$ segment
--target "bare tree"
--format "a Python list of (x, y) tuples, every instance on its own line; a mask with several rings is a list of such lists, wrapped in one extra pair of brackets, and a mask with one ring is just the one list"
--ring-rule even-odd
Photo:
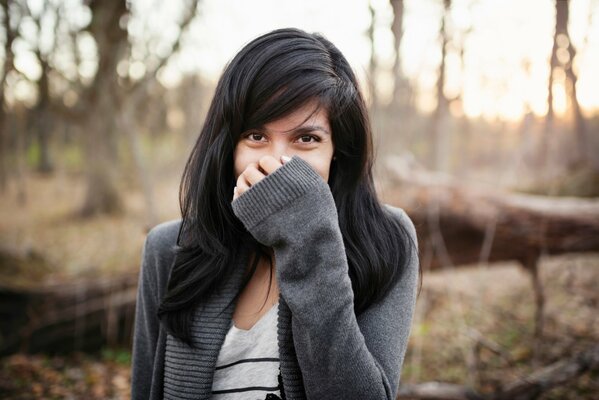
[(401, 58), (400, 49), (404, 32), (403, 21), (405, 11), (404, 0), (390, 0), (393, 12), (393, 19), (391, 29), (394, 39), (394, 48), (395, 50), (393, 72), (394, 78), (394, 85), (393, 98), (391, 104), (393, 109), (397, 112), (404, 114), (407, 109), (411, 108), (412, 90), (411, 86), (401, 67)]
[(554, 95), (553, 91), (554, 77), (555, 71), (561, 68), (566, 74), (566, 90), (573, 112), (577, 145), (577, 153), (575, 159), (575, 164), (589, 164), (599, 172), (599, 158), (592, 151), (589, 140), (587, 124), (581, 111), (577, 96), (577, 76), (572, 67), (576, 52), (570, 38), (568, 30), (569, 14), (569, 1), (555, 0), (555, 27), (552, 51), (550, 61), (550, 71), (548, 83), (548, 96), (547, 101), (548, 107), (545, 119), (545, 132), (541, 146), (541, 164), (547, 161), (548, 142), (553, 135), (554, 127), (554, 112), (553, 101)]
[(375, 45), (374, 32), (376, 24), (376, 12), (370, 1), (369, 1), (368, 5), (370, 18), (370, 22), (367, 33), (371, 47), (368, 71), (369, 76), (368, 83), (369, 81), (370, 107), (373, 113), (376, 108), (377, 102), (378, 102), (376, 90), (376, 83), (377, 65)]
[(125, 0), (106, 2), (97, 0), (90, 3), (92, 19), (88, 30), (96, 42), (98, 58), (98, 67), (93, 83), (89, 85), (84, 95), (85, 107), (88, 111), (86, 123), (87, 128), (85, 147), (88, 164), (87, 179), (87, 192), (82, 211), (83, 216), (98, 213), (113, 213), (122, 211), (123, 205), (117, 184), (118, 155), (117, 128), (115, 117), (119, 108), (117, 92), (118, 88), (117, 64), (123, 57), (127, 41), (127, 32), (120, 26), (119, 22), (127, 13)]
[[(119, 187), (123, 171), (121, 145), (126, 144), (131, 153), (137, 175), (142, 184), (149, 212), (148, 223), (153, 221), (151, 186), (143, 165), (143, 160), (136, 135), (143, 115), (136, 111), (152, 93), (156, 93), (158, 72), (180, 48), (180, 40), (184, 31), (196, 15), (198, 0), (185, 0), (178, 22), (179, 34), (170, 44), (170, 52), (162, 46), (159, 53), (148, 46), (162, 33), (158, 30), (154, 36), (144, 35), (141, 45), (135, 50), (127, 29), (134, 4), (125, 0), (109, 1), (93, 0), (78, 4), (91, 16), (90, 20), (69, 18), (72, 7), (78, 5), (77, 1), (68, 3), (56, 0), (48, 0), (35, 7), (25, 0), (1, 1), (6, 39), (3, 44), (6, 53), (1, 79), (3, 83), (11, 69), (35, 89), (33, 103), (25, 106), (11, 105), (10, 114), (16, 118), (18, 107), (28, 125), (20, 124), (18, 143), (29, 143), (29, 132), (33, 133), (39, 149), (38, 170), (49, 172), (54, 168), (49, 151), (53, 126), (67, 129), (71, 127), (79, 127), (83, 142), (87, 190), (80, 212), (84, 216), (102, 213), (117, 213), (123, 210), (122, 191)], [(26, 51), (35, 57), (41, 74), (34, 78), (12, 68), (12, 43), (15, 39), (26, 44), (26, 49), (18, 45), (19, 51)], [(132, 62), (144, 63), (146, 74), (132, 78), (118, 73), (120, 63), (128, 65)], [(15, 29), (15, 22), (9, 23), (10, 18), (27, 18), (28, 30)], [(0, 116), (0, 124), (6, 125), (5, 84), (0, 95), (3, 105)], [(7, 152), (2, 146), (7, 146), (6, 129), (2, 129), (0, 140), (0, 151)], [(81, 66), (96, 65), (93, 69), (82, 72)], [(6, 168), (1, 167), (0, 175), (6, 177)], [(66, 64), (58, 59), (69, 59)]]
[[(134, 132), (136, 128), (136, 120), (130, 116), (148, 93), (153, 85), (157, 85), (157, 72), (180, 47), (181, 32), (168, 52), (160, 58), (152, 57), (153, 67), (141, 79), (134, 81), (125, 79), (121, 85), (116, 72), (119, 61), (130, 57), (131, 49), (126, 30), (121, 27), (122, 20), (128, 16), (125, 1), (107, 2), (96, 0), (91, 5), (93, 15), (92, 22), (89, 29), (97, 43), (98, 51), (98, 71), (92, 84), (86, 94), (86, 109), (94, 109), (99, 111), (90, 114), (88, 124), (90, 128), (87, 145), (90, 162), (87, 193), (82, 213), (88, 215), (103, 212), (109, 213), (120, 212), (123, 206), (120, 193), (117, 187), (117, 171), (115, 167), (118, 163), (117, 144), (118, 137), (117, 132), (124, 134), (126, 141), (129, 145), (142, 184), (148, 210), (148, 223), (152, 224), (154, 218), (151, 184), (149, 178), (145, 173), (138, 142)], [(189, 0), (184, 10), (180, 25), (180, 32), (184, 31), (196, 15), (198, 0)]]
[(7, 182), (7, 171), (8, 167), (7, 163), (8, 133), (8, 129), (7, 116), (5, 104), (5, 86), (8, 73), (14, 69), (12, 45), (16, 36), (16, 28), (11, 22), (11, 17), (9, 11), (9, 4), (8, 0), (0, 0), (0, 9), (2, 14), (5, 37), (4, 44), (4, 60), (2, 70), (0, 77), (0, 191), (6, 190)]
[[(50, 154), (49, 146), (53, 128), (55, 122), (49, 113), (51, 100), (49, 75), (51, 70), (50, 62), (50, 58), (55, 49), (56, 39), (56, 28), (58, 25), (58, 9), (61, 4), (50, 1), (43, 2), (42, 9), (36, 13), (32, 11), (26, 1), (21, 1), (21, 5), (29, 17), (31, 17), (36, 27), (37, 34), (33, 43), (30, 44), (41, 67), (41, 74), (37, 84), (38, 89), (37, 102), (35, 106), (31, 112), (33, 116), (34, 129), (34, 133), (37, 140), (39, 149), (37, 163), (37, 168), (39, 172), (48, 173), (52, 172), (54, 168)], [(52, 43), (47, 49), (43, 49), (41, 43), (44, 36), (48, 34), (48, 30), (54, 31)]]
[(429, 153), (429, 166), (437, 171), (442, 168), (444, 163), (442, 160), (442, 140), (441, 136), (448, 134), (449, 101), (444, 92), (446, 70), (445, 65), (446, 58), (449, 39), (449, 34), (447, 26), (447, 21), (449, 17), (449, 11), (451, 7), (451, 0), (443, 0), (443, 4), (444, 8), (442, 16), (439, 34), (441, 41), (441, 59), (436, 86), (436, 93), (437, 105), (434, 112), (432, 120), (432, 127), (430, 130)]

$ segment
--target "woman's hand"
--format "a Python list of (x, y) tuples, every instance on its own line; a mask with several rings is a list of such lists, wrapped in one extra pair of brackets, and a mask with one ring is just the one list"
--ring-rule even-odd
[(263, 179), (268, 175), (272, 173), (291, 158), (282, 155), (280, 161), (271, 156), (267, 155), (260, 158), (258, 162), (250, 163), (242, 173), (238, 177), (234, 191), (233, 201), (240, 196), (258, 182)]

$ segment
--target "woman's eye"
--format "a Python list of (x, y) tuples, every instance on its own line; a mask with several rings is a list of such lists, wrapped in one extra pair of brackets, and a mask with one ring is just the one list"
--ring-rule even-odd
[[(319, 141), (319, 139), (317, 136), (311, 135), (303, 135), (301, 136), (300, 137), (300, 141), (303, 143), (314, 143)], [(311, 142), (310, 139), (314, 139), (314, 142)], [(303, 140), (307, 138), (309, 140)]]
[(255, 141), (261, 141), (261, 139), (263, 136), (262, 134), (258, 133), (251, 133), (247, 135), (246, 138), (249, 138)]
[[(308, 144), (313, 143), (320, 142), (320, 138), (318, 136), (312, 135), (300, 135), (297, 140), (301, 143)], [(246, 135), (245, 134), (245, 138), (255, 142), (260, 142), (264, 139), (264, 135), (260, 133), (250, 133)]]

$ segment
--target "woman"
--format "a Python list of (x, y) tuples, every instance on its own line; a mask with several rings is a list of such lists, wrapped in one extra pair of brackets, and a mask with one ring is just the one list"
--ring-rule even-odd
[(297, 29), (278, 29), (257, 38), (246, 45), (227, 66), (218, 83), (204, 126), (187, 162), (182, 179), (180, 196), (182, 219), (159, 224), (150, 231), (144, 245), (138, 292), (132, 363), (132, 399), (395, 399), (414, 312), (419, 268), (416, 232), (410, 219), (402, 209), (379, 203), (375, 192), (372, 173), (373, 149), (367, 110), (354, 74), (341, 52), (324, 37)]

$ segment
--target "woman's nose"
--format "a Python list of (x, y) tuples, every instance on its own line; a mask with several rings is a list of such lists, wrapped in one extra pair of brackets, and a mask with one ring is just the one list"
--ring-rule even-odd
[(278, 144), (274, 144), (271, 154), (275, 159), (280, 160), (280, 157), (283, 155), (290, 157), (293, 155), (293, 151), (287, 143), (282, 143)]

